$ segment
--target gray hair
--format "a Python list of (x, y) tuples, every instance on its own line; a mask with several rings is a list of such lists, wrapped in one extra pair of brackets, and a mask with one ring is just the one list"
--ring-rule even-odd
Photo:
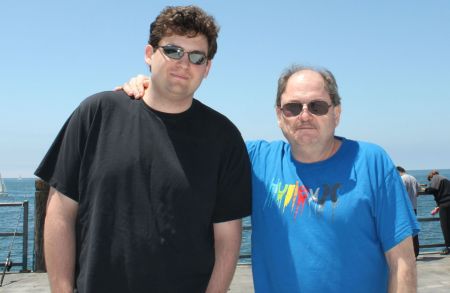
[(293, 65), (284, 70), (284, 71), (281, 75), (278, 81), (278, 86), (276, 100), (276, 106), (281, 106), (281, 95), (285, 92), (287, 83), (290, 77), (294, 74), (301, 71), (305, 70), (309, 70), (317, 73), (321, 75), (325, 83), (325, 89), (328, 93), (331, 99), (332, 104), (335, 106), (340, 105), (341, 98), (338, 91), (338, 87), (334, 76), (328, 69), (301, 65)]

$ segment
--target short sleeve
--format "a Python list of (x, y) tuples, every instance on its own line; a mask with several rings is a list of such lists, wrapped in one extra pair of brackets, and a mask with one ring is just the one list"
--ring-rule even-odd
[(89, 129), (89, 121), (87, 113), (87, 105), (81, 104), (71, 115), (62, 127), (53, 143), (35, 172), (35, 175), (39, 177), (60, 192), (78, 202), (79, 198), (79, 188), (78, 188), (80, 168), (84, 146)]
[(228, 221), (245, 217), (251, 214), (251, 169), (248, 154), (244, 143), (239, 133), (236, 128), (236, 133), (233, 137), (233, 140), (228, 142), (223, 155), (222, 166), (220, 171), (219, 186), (219, 190), (214, 211), (213, 222), (221, 222)]
[(417, 235), (419, 231), (419, 226), (410, 201), (407, 194), (400, 177), (393, 167), (378, 190), (375, 211), (376, 222), (378, 234), (378, 236), (381, 241), (383, 251), (386, 252), (401, 242), (407, 237)]
[(257, 151), (258, 147), (261, 143), (261, 141), (247, 141), (245, 142), (248, 154), (251, 162), (253, 161)]

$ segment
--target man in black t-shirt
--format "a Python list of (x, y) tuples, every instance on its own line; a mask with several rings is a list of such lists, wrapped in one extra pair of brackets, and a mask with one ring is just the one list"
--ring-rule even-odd
[(196, 6), (165, 8), (151, 25), (149, 43), (146, 47), (145, 61), (150, 66), (152, 87), (141, 100), (131, 100), (122, 92), (105, 92), (96, 94), (83, 101), (66, 122), (35, 174), (51, 184), (44, 230), (44, 249), (52, 292), (72, 292), (75, 288), (80, 292), (226, 292), (233, 276), (239, 252), (241, 233), (241, 218), (249, 215), (251, 208), (251, 179), (248, 155), (239, 131), (226, 117), (206, 106), (194, 98), (194, 93), (208, 73), (217, 48), (218, 28), (213, 18)]

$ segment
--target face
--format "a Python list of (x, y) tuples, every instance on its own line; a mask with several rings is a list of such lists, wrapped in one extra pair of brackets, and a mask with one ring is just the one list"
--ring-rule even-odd
[[(305, 70), (296, 73), (291, 76), (287, 83), (285, 92), (281, 96), (281, 106), (276, 109), (277, 113), (278, 123), (284, 135), (291, 145), (306, 146), (323, 146), (330, 142), (334, 137), (334, 132), (339, 122), (341, 109), (340, 106), (330, 106), (326, 115), (317, 115), (311, 114), (304, 104), (309, 102), (318, 100), (327, 102), (328, 105), (332, 105), (331, 99), (325, 88), (323, 79), (320, 74), (309, 70)], [(303, 104), (303, 110), (299, 115), (292, 117), (285, 117), (281, 110), (284, 105), (295, 102)]]
[(191, 99), (204, 78), (207, 76), (211, 65), (211, 61), (199, 65), (193, 64), (189, 61), (188, 52), (197, 51), (207, 54), (208, 44), (206, 38), (202, 35), (190, 38), (184, 36), (172, 35), (161, 39), (159, 46), (174, 45), (183, 48), (185, 52), (181, 59), (177, 60), (167, 57), (161, 47), (154, 48), (148, 44), (146, 48), (146, 55), (145, 59), (147, 64), (151, 66), (151, 71), (152, 89), (155, 96), (172, 100), (176, 100)]

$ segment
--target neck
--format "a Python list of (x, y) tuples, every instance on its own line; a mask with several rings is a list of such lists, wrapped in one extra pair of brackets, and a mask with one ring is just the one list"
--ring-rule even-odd
[(309, 146), (297, 145), (291, 144), (292, 149), (291, 151), (294, 158), (298, 161), (304, 163), (313, 163), (323, 161), (333, 156), (337, 151), (341, 145), (341, 141), (333, 137), (332, 139), (321, 147), (319, 147), (316, 145), (307, 145)]
[(143, 99), (146, 104), (153, 109), (161, 112), (168, 113), (172, 114), (181, 113), (189, 109), (192, 105), (193, 97), (189, 97), (167, 96), (161, 95), (150, 89), (145, 92)]

